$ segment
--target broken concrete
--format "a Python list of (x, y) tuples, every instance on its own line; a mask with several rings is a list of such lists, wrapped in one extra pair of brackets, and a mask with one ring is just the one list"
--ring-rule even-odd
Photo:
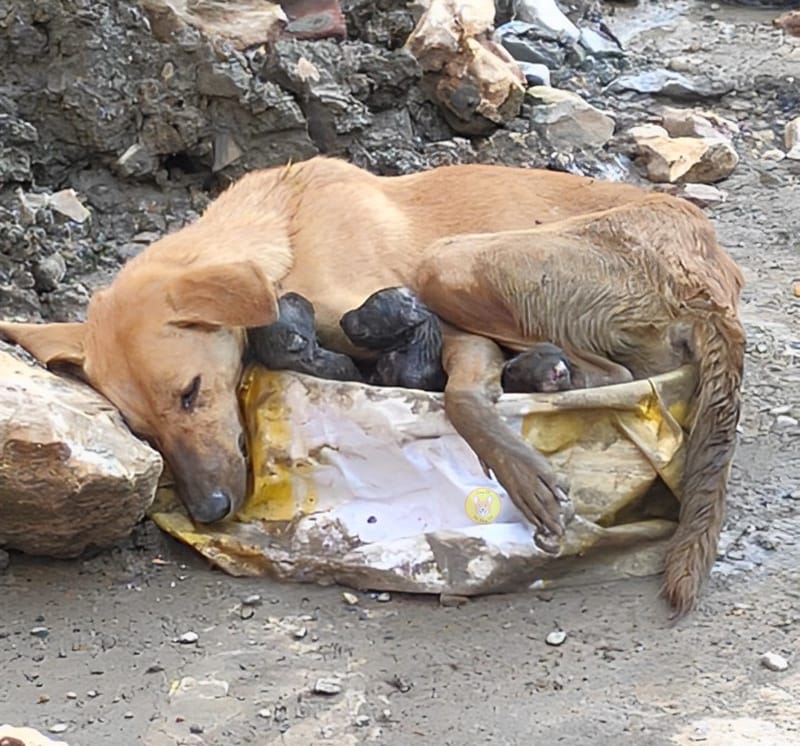
[(601, 147), (613, 137), (615, 122), (611, 117), (592, 106), (577, 94), (545, 86), (535, 86), (528, 89), (527, 94), (534, 105), (531, 110), (531, 123), (534, 129), (556, 147), (584, 146), (591, 148)]
[(0, 411), (4, 412), (0, 429), (0, 546), (32, 554), (56, 557), (76, 557), (89, 548), (107, 547), (127, 536), (151, 503), (162, 467), (161, 456), (132, 435), (113, 406), (86, 385), (53, 374), (0, 349)]
[(727, 140), (720, 138), (670, 137), (665, 129), (654, 125), (646, 125), (629, 130), (628, 135), (633, 139), (637, 153), (645, 165), (647, 178), (655, 182), (682, 183), (686, 182), (705, 183), (714, 183), (723, 179), (730, 175), (738, 163), (738, 156), (732, 145)]

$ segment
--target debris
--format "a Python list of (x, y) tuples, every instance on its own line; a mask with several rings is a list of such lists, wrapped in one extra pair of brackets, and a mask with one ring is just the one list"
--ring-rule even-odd
[(242, 605), (249, 607), (260, 606), (262, 603), (262, 599), (261, 595), (257, 594), (251, 594), (242, 598), (241, 601)]
[(391, 601), (391, 594), (388, 592), (381, 592), (376, 595), (376, 601), (384, 603)]
[(49, 634), (49, 629), (44, 626), (31, 627), (30, 634), (41, 639), (46, 639)]
[(90, 217), (90, 212), (82, 203), (73, 189), (64, 189), (49, 196), (46, 204), (55, 211), (78, 223), (82, 223)]
[(51, 292), (55, 290), (63, 279), (66, 273), (66, 264), (64, 259), (60, 253), (56, 252), (48, 256), (44, 257), (32, 266), (32, 272), (36, 283), (35, 287), (38, 292)]
[(441, 593), (439, 597), (439, 605), (446, 608), (459, 608), (469, 602), (469, 598), (465, 596)]
[(550, 86), (551, 81), (550, 72), (546, 65), (536, 63), (524, 62), (518, 62), (519, 68), (523, 74), (528, 85), (531, 86)]
[(153, 174), (159, 169), (159, 159), (157, 155), (141, 144), (134, 143), (124, 151), (114, 164), (116, 170), (122, 177), (141, 176), (145, 176)]
[[(40, 732), (30, 727), (17, 727), (6, 724), (0, 726), (0, 744), (10, 746), (69, 746), (63, 741), (55, 741), (44, 735)], [(63, 725), (63, 731), (48, 729), (53, 733), (65, 732), (67, 728), (66, 724), (58, 724), (52, 727), (57, 728), (61, 725)]]
[(566, 63), (566, 51), (563, 46), (554, 40), (541, 38), (537, 33), (534, 26), (520, 21), (511, 21), (498, 27), (492, 35), (493, 40), (500, 45), (518, 62), (526, 62), (534, 64), (542, 64), (550, 70), (557, 70)]
[(342, 597), (345, 603), (351, 606), (359, 604), (359, 598), (355, 594), (348, 592), (343, 592)]
[(330, 696), (338, 694), (342, 691), (342, 687), (338, 680), (321, 678), (315, 682), (313, 689), (314, 693)]
[(617, 57), (624, 56), (624, 51), (616, 39), (613, 39), (591, 28), (585, 27), (580, 29), (580, 44), (593, 56), (598, 58), (609, 57)]
[(719, 98), (733, 90), (734, 84), (704, 77), (689, 77), (677, 72), (661, 69), (657, 69), (639, 73), (620, 76), (608, 86), (607, 90), (614, 92), (634, 91), (638, 93), (658, 95), (678, 100), (692, 101), (713, 98)]
[(560, 629), (556, 629), (547, 634), (545, 641), (547, 645), (554, 646), (558, 646), (562, 645), (565, 641), (567, 637), (567, 633)]
[(702, 208), (704, 208), (724, 203), (727, 199), (727, 193), (712, 185), (704, 184), (687, 183), (685, 184), (666, 184), (657, 186), (656, 189), (684, 199)]
[(683, 137), (687, 136), (705, 138), (715, 138), (730, 139), (739, 134), (739, 124), (710, 112), (696, 112), (692, 110), (669, 107), (665, 107), (661, 112), (662, 125), (670, 137)]
[(60, 734), (66, 732), (68, 729), (68, 724), (64, 723), (56, 723), (48, 728), (48, 731), (54, 734)]
[(396, 674), (390, 679), (386, 682), (393, 687), (398, 691), (402, 693), (406, 693), (410, 691), (413, 686), (412, 683), (407, 681), (400, 676)]
[(520, 21), (528, 23), (535, 27), (540, 34), (547, 35), (555, 39), (562, 39), (574, 43), (579, 40), (581, 33), (578, 29), (562, 12), (554, 0), (514, 0), (514, 15)]
[(555, 147), (585, 146), (591, 148), (602, 147), (613, 135), (615, 123), (612, 118), (592, 106), (575, 93), (544, 86), (535, 86), (528, 89), (527, 94), (535, 105), (531, 112), (531, 122), (533, 127)]
[(507, 56), (504, 49), (488, 39), (494, 20), (495, 9), (493, 0), (474, 0), (457, 4), (443, 0), (433, 0), (406, 41), (406, 47), (418, 61), (423, 71), (423, 86), (431, 99), (440, 105), (448, 122), (456, 131), (468, 134), (486, 134), (496, 125), (514, 118), (519, 112), (523, 96), (523, 77), (513, 59)]
[(786, 157), (795, 160), (800, 160), (800, 117), (796, 117), (787, 123), (784, 130), (784, 143), (787, 150)]
[(216, 172), (221, 170), (240, 159), (243, 155), (243, 151), (238, 145), (233, 137), (230, 133), (219, 133), (214, 140), (214, 161), (212, 167), (212, 172)]
[(105, 399), (85, 385), (53, 374), (41, 367), (28, 364), (0, 349), (0, 409), (15, 413), (0, 432), (0, 451), (3, 455), (0, 471), (0, 545), (31, 554), (59, 557), (76, 557), (89, 546), (105, 547), (127, 536), (142, 517), (153, 497), (163, 462), (157, 453), (132, 435), (117, 412)]
[(738, 162), (738, 156), (730, 143), (725, 139), (685, 137), (670, 138), (666, 130), (651, 125), (629, 129), (629, 134), (633, 139), (637, 152), (642, 158), (646, 166), (648, 179), (657, 182), (689, 182), (712, 183), (723, 179), (731, 174)]
[(199, 635), (192, 631), (188, 631), (178, 636), (174, 641), (181, 644), (193, 644), (197, 643), (199, 639)]
[(364, 714), (360, 714), (355, 717), (353, 724), (357, 727), (365, 727), (370, 724), (370, 720), (369, 716)]
[(770, 671), (779, 672), (787, 671), (789, 665), (788, 661), (781, 655), (770, 651), (763, 654), (760, 660), (761, 664)]

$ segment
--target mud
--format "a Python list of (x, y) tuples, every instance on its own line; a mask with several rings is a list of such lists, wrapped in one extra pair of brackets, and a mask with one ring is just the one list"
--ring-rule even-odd
[[(786, 120), (800, 114), (800, 41), (770, 27), (775, 11), (667, 1), (661, 13), (668, 25), (649, 28), (649, 7), (617, 6), (608, 23), (628, 45), (630, 73), (672, 62), (732, 88), (730, 93), (703, 105), (740, 123), (740, 166), (721, 186), (729, 201), (710, 211), (722, 240), (743, 268), (747, 281), (742, 312), (748, 334), (745, 405), (724, 534), (711, 579), (695, 614), (673, 627), (656, 599), (658, 578), (486, 598), (441, 606), (432, 598), (357, 596), (358, 604), (347, 603), (340, 589), (228, 578), (145, 524), (119, 548), (79, 562), (45, 562), (14, 554), (0, 578), (0, 720), (46, 729), (65, 723), (68, 743), (345, 744), (525, 744), (542, 740), (564, 744), (800, 744), (800, 675), (797, 639), (800, 599), (800, 302), (791, 284), (800, 277), (800, 162), (774, 159)], [(77, 228), (46, 210), (26, 220), (12, 187), (0, 193), (0, 301), (3, 313), (60, 318), (79, 316), (86, 293), (149, 240), (193, 217), (213, 191), (240, 170), (318, 151), (339, 153), (380, 172), (401, 172), (440, 162), (479, 159), (543, 165), (635, 179), (621, 144), (599, 154), (550, 151), (519, 122), (485, 139), (456, 139), (418, 90), (415, 70), (398, 57), (409, 20), (405, 11), (387, 10), (392, 22), (376, 22), (366, 3), (346, 3), (352, 36), (323, 91), (304, 88), (281, 72), (281, 61), (303, 51), (313, 62), (335, 52), (333, 42), (287, 42), (276, 62), (233, 54), (221, 60), (192, 33), (166, 49), (147, 36), (140, 16), (126, 4), (65, 1), (0, 8), (0, 133), (0, 169), (31, 189), (75, 188), (93, 212), (92, 221)], [(602, 77), (577, 66), (565, 84), (615, 116), (619, 128), (646, 121), (661, 101), (658, 96), (604, 92)], [(242, 158), (213, 172), (216, 134), (235, 130)], [(33, 268), (56, 251), (67, 270), (54, 291), (37, 280)], [(141, 138), (145, 155), (123, 175), (115, 161)], [(780, 653), (790, 664), (785, 672), (769, 671), (758, 662), (765, 651)], [(172, 684), (186, 677), (227, 682), (184, 687), (170, 695)], [(544, 639), (556, 628), (567, 633), (563, 645), (548, 645)], [(202, 95), (189, 81), (195, 70), (207, 76)], [(281, 110), (279, 131), (265, 110)], [(197, 642), (178, 642), (187, 631), (197, 633)], [(258, 593), (261, 605), (241, 604)]]

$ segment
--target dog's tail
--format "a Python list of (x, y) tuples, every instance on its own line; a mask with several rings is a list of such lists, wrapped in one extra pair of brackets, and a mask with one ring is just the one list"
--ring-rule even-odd
[(727, 483), (736, 443), (736, 431), (740, 413), (745, 337), (743, 326), (730, 309), (714, 307), (705, 299), (702, 303), (702, 318), (695, 336), (695, 358), (699, 365), (699, 379), (690, 433), (688, 437), (685, 466), (681, 489), (681, 503), (679, 525), (667, 549), (662, 592), (678, 618), (692, 609), (701, 585), (713, 565), (725, 512)]

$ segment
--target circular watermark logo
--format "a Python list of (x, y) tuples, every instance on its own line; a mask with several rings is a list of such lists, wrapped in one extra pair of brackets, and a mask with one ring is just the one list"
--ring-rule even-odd
[(501, 499), (497, 492), (490, 488), (486, 487), (480, 487), (473, 490), (469, 493), (465, 502), (465, 510), (468, 516), (474, 523), (483, 524), (489, 524), (494, 522), (499, 515), (501, 508)]

